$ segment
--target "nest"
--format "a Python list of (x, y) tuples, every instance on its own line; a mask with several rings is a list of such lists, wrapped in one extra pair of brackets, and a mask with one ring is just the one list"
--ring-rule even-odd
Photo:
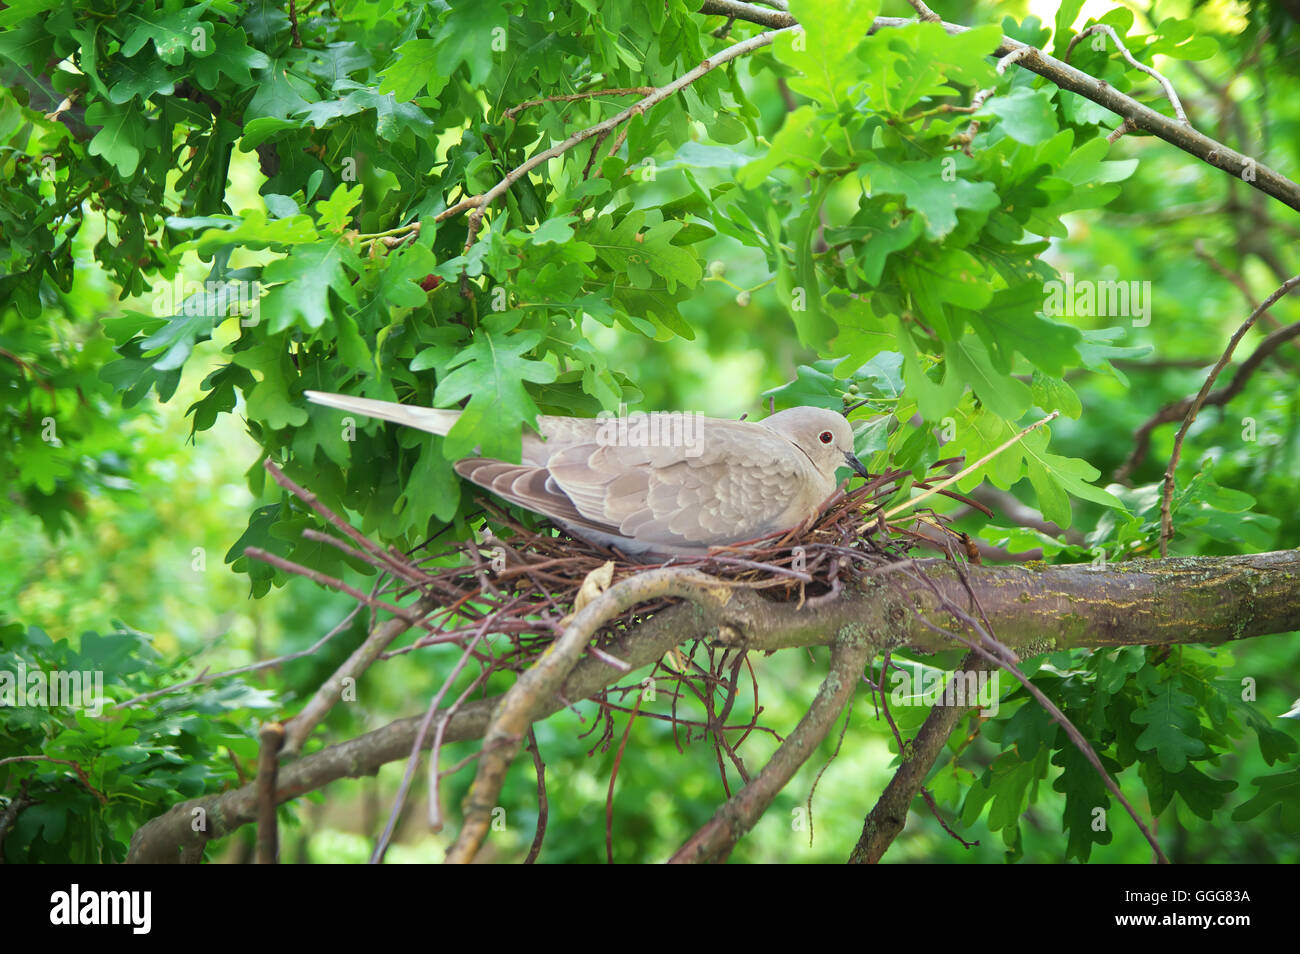
[[(338, 529), (346, 539), (309, 528), (303, 536), (336, 547), (382, 571), (369, 595), (339, 580), (253, 547), (246, 554), (346, 593), (373, 610), (384, 610), (424, 632), (410, 645), (385, 651), (381, 644), (372, 659), (383, 659), (443, 644), (453, 644), (462, 655), (443, 692), (470, 658), (478, 662), (479, 675), (451, 707), (453, 711), (493, 673), (526, 671), (564, 631), (570, 618), (591, 596), (625, 578), (655, 567), (689, 567), (723, 581), (744, 585), (768, 600), (799, 603), (833, 596), (849, 582), (903, 560), (917, 544), (938, 548), (955, 560), (961, 552), (978, 563), (978, 555), (967, 536), (947, 529), (941, 516), (915, 509), (902, 523), (889, 520), (904, 506), (886, 512), (883, 505), (910, 481), (910, 471), (896, 470), (874, 477), (852, 492), (838, 491), (813, 521), (790, 531), (657, 564), (638, 563), (620, 552), (569, 536), (539, 519), (537, 526), (527, 526), (490, 500), (482, 504), (496, 530), (437, 551), (429, 541), (407, 554), (377, 546), (267, 460), (266, 465), (275, 480)], [(745, 652), (704, 643), (672, 651), (658, 662), (646, 680), (609, 686), (594, 697), (600, 714), (586, 734), (602, 730), (591, 750), (607, 748), (614, 736), (614, 714), (621, 711), (670, 722), (678, 749), (697, 736), (712, 738), (721, 767), (725, 760), (748, 777), (736, 749), (754, 731), (777, 733), (759, 724), (758, 680)], [(621, 635), (680, 600), (665, 598), (642, 602), (603, 623), (587, 646), (587, 652), (626, 673), (631, 669), (610, 651)], [(748, 668), (754, 694), (747, 722), (727, 723), (739, 694), (742, 665)], [(672, 698), (671, 714), (641, 711), (642, 691), (651, 680)], [(985, 507), (951, 490), (937, 477), (913, 481), (913, 486), (949, 496), (988, 514)], [(685, 719), (678, 709), (680, 700), (698, 700), (704, 719)], [(937, 469), (957, 462), (952, 459), (934, 463)]]
[[(881, 505), (894, 494), (909, 471), (895, 470), (874, 478), (848, 494), (841, 488), (815, 520), (801, 528), (713, 550), (704, 556), (678, 556), (660, 563), (637, 562), (620, 552), (573, 537), (543, 522), (540, 528), (527, 527), (489, 500), (482, 503), (497, 531), (432, 553), (427, 543), (407, 565), (403, 584), (393, 588), (398, 597), (417, 589), (440, 605), (429, 618), (441, 623), (405, 651), (443, 642), (461, 642), (479, 631), (504, 635), (515, 644), (508, 660), (496, 654), (495, 665), (521, 671), (563, 630), (562, 622), (582, 603), (583, 586), (598, 578), (600, 590), (638, 572), (659, 567), (691, 567), (718, 579), (744, 584), (771, 600), (796, 602), (837, 593), (843, 585), (890, 562), (906, 559), (908, 550), (921, 543), (971, 555), (970, 539), (945, 527), (942, 518), (931, 514), (920, 531), (885, 521)], [(679, 600), (667, 598), (641, 604), (607, 621), (592, 642), (598, 655), (623, 632)], [(949, 491), (942, 491), (980, 510), (983, 506)], [(931, 481), (916, 481), (916, 487), (928, 487)]]

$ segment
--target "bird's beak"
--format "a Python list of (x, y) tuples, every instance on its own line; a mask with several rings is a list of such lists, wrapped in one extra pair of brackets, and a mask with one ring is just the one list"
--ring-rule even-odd
[(872, 476), (856, 455), (851, 452), (844, 452), (845, 463), (856, 473), (866, 479), (871, 480)]

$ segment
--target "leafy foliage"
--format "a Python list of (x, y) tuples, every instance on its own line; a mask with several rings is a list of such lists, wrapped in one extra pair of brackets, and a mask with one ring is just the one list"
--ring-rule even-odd
[[(537, 0), (300, 4), (296, 23), (277, 5), (224, 0), (63, 3), (31, 0), (0, 9), (0, 392), (0, 507), (36, 517), (51, 538), (97, 527), (98, 506), (149, 484), (137, 427), (197, 377), (188, 438), (225, 441), (223, 425), (240, 418), (256, 446), (246, 451), (251, 504), (225, 540), (226, 561), (260, 599), (287, 577), (242, 555), (251, 544), (330, 574), (362, 573), (332, 548), (300, 539), (317, 518), (267, 490), (259, 461), (267, 455), (365, 531), (406, 549), (438, 533), (467, 534), (479, 511), (450, 466), (472, 450), (517, 460), (520, 433), (541, 413), (580, 414), (704, 398), (728, 412), (761, 391), (783, 405), (867, 406), (854, 414), (858, 451), (922, 474), (939, 458), (978, 459), (1048, 411), (1063, 414), (961, 482), (1013, 491), (1064, 532), (966, 523), (989, 542), (1063, 561), (1151, 556), (1159, 531), (1159, 467), (1144, 461), (1133, 487), (1105, 483), (1152, 401), (1185, 396), (1204, 376), (1131, 368), (1142, 357), (1214, 357), (1238, 302), (1187, 255), (1204, 220), (1143, 223), (1164, 208), (1220, 197), (1222, 180), (1182, 174), (1190, 160), (1108, 138), (1115, 116), (1020, 69), (999, 72), (989, 54), (1003, 32), (1063, 56), (1083, 4), (1065, 1), (1052, 24), (972, 13), (964, 34), (923, 23), (868, 34), (878, 3), (791, 0), (800, 24), (751, 56), (709, 72), (608, 137), (594, 137), (512, 181), (473, 233), (451, 207), (494, 186), (529, 158), (635, 101), (617, 90), (667, 83), (757, 27), (737, 22), (727, 40), (685, 0), (553, 5)], [(1295, 741), (1240, 696), (1230, 655), (1185, 647), (1167, 656), (1136, 649), (1048, 656), (1034, 680), (1096, 744), (1108, 768), (1141, 782), (1151, 811), (1193, 830), (1201, 819), (1253, 819), (1278, 815), (1294, 831), (1294, 770), (1269, 771), (1294, 753)], [(235, 685), (99, 720), (46, 712), (30, 725), (2, 709), (7, 747), (78, 761), (107, 806), (57, 764), (12, 763), (0, 785), (29, 778), (44, 794), (5, 845), (30, 859), (119, 859), (132, 826), (179, 797), (224, 787), (235, 777), (218, 751), (249, 755), (248, 717), (269, 704), (261, 692)], [(1269, 368), (1240, 404), (1268, 441), (1245, 443), (1238, 419), (1206, 414), (1192, 438), (1217, 460), (1183, 459), (1173, 508), (1181, 553), (1219, 553), (1289, 544), (1300, 526), (1294, 471), (1300, 410), (1293, 377)], [(965, 822), (998, 833), (1009, 857), (1033, 856), (1021, 821), (1036, 805), (1059, 804), (1067, 857), (1086, 860), (1116, 836), (1095, 814), (1114, 808), (1098, 777), (1041, 711), (1017, 690), (969, 759), (937, 768), (932, 789)], [(1295, 126), (1295, 68), (1286, 69), (1288, 33), (1207, 13), (1142, 21), (1122, 7), (1102, 16), (1141, 61), (1212, 63), (1221, 74), (1253, 55), (1274, 67), (1279, 129)], [(55, 640), (12, 622), (2, 628), (6, 661), (45, 668), (95, 665), (124, 693), (166, 684), (166, 669), (135, 630)], [(465, 409), (453, 433), (441, 439), (306, 406), (307, 388)], [(1150, 279), (1157, 315), (1049, 306), (1074, 276), (1109, 281), (1107, 272)], [(1150, 80), (1103, 45), (1079, 43), (1070, 62), (1122, 91), (1149, 98)], [(1244, 786), (1224, 777), (1245, 732), (1258, 740)], [(83, 308), (86, 273), (102, 276), (102, 302)], [(1240, 244), (1217, 219), (1211, 237), (1225, 250)], [(73, 815), (94, 819), (74, 840), (63, 838)]]

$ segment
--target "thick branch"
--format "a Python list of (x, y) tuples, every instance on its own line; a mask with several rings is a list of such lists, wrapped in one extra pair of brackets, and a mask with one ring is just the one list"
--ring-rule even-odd
[[(1068, 648), (1220, 642), (1300, 629), (1300, 549), (1244, 556), (1189, 558), (1109, 564), (1104, 570), (1088, 565), (1024, 567), (967, 567), (965, 573), (999, 639), (1025, 657)], [(771, 602), (753, 591), (733, 590), (729, 602), (716, 609), (686, 603), (666, 609), (620, 636), (609, 651), (635, 669), (654, 664), (673, 646), (704, 637), (761, 650), (828, 644), (847, 625), (891, 634), (878, 649), (906, 644), (925, 650), (954, 649), (953, 643), (932, 633), (911, 610), (915, 607), (941, 625), (956, 623), (938, 610), (935, 594), (886, 569), (827, 601), (804, 605)], [(182, 849), (192, 858), (207, 840), (224, 837), (255, 818), (256, 791), (248, 786), (184, 803), (144, 825), (132, 839), (130, 862), (176, 862)], [(281, 767), (277, 800), (282, 803), (340, 778), (373, 774), (385, 763), (408, 757), (424, 714), (420, 713)], [(574, 669), (561, 692), (540, 705), (535, 718), (544, 718), (564, 707), (560, 697), (574, 701), (592, 696), (624, 674), (596, 657), (588, 656)], [(446, 724), (445, 742), (483, 737), (499, 697), (464, 704)], [(936, 560), (895, 565), (919, 568), (953, 603), (964, 605), (969, 596), (950, 563)], [(206, 808), (207, 831), (191, 832), (192, 808)]]

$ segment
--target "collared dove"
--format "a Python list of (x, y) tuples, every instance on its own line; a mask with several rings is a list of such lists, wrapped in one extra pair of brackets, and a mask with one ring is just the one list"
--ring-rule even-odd
[[(843, 415), (827, 409), (803, 406), (779, 412), (755, 423), (678, 414), (634, 415), (629, 418), (592, 419), (538, 415), (538, 434), (523, 433), (520, 465), (477, 456), (455, 462), (456, 473), (512, 503), (545, 516), (574, 535), (600, 545), (615, 547), (630, 556), (704, 554), (709, 547), (738, 543), (796, 527), (817, 514), (836, 486), (836, 469), (846, 467), (865, 477), (871, 476), (854, 453), (852, 427)], [(446, 436), (461, 412), (307, 390), (306, 398), (318, 404)]]

